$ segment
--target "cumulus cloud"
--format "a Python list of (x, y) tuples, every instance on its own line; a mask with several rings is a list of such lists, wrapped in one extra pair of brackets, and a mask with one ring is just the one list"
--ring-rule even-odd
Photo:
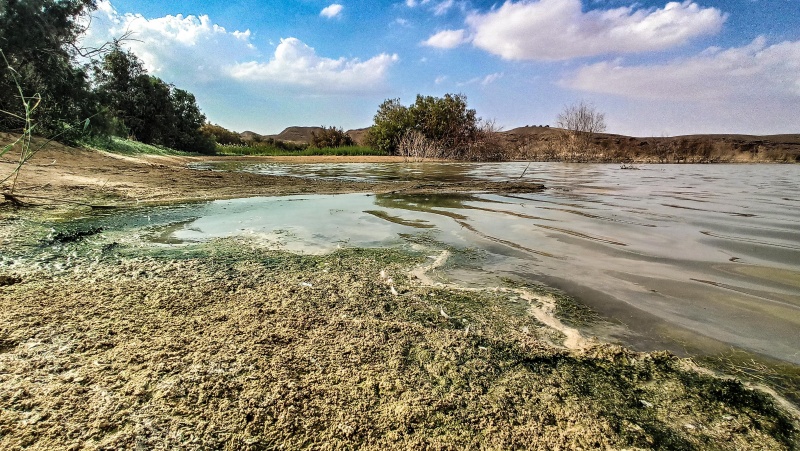
[(322, 9), (320, 15), (324, 17), (331, 18), (336, 17), (340, 15), (344, 7), (340, 4), (332, 4)]
[(636, 53), (668, 49), (685, 43), (693, 38), (717, 33), (728, 17), (716, 8), (703, 8), (691, 1), (671, 2), (658, 9), (646, 9), (627, 7), (582, 11), (582, 0), (524, 0), (517, 2), (508, 0), (501, 7), (486, 13), (473, 13), (465, 19), (473, 36), (472, 42), (477, 47), (510, 60), (560, 60), (599, 55)]
[(230, 73), (234, 78), (244, 81), (271, 82), (313, 88), (330, 92), (359, 92), (381, 84), (390, 66), (398, 60), (398, 55), (382, 54), (365, 61), (344, 58), (332, 59), (318, 56), (314, 49), (294, 37), (281, 40), (275, 51), (274, 56), (269, 62), (263, 63), (255, 61), (237, 64), (230, 68)]
[(567, 87), (591, 92), (617, 95), (630, 98), (675, 100), (728, 100), (754, 97), (762, 99), (775, 98), (792, 99), (796, 102), (800, 101), (800, 41), (788, 41), (768, 46), (765, 38), (759, 37), (747, 46), (727, 49), (712, 48), (694, 57), (674, 60), (663, 64), (635, 65), (625, 65), (620, 62), (603, 62), (584, 66), (561, 83)]
[(232, 79), (261, 85), (298, 86), (311, 93), (327, 93), (367, 91), (381, 87), (389, 69), (399, 58), (395, 55), (381, 54), (365, 61), (341, 58), (335, 59), (318, 56), (312, 48), (295, 38), (282, 39), (267, 62), (263, 61), (260, 50), (253, 44), (251, 31), (229, 31), (213, 22), (208, 16), (185, 16), (179, 15), (148, 19), (138, 14), (120, 14), (106, 1), (101, 1), (84, 40), (85, 46), (98, 46), (127, 32), (131, 32), (131, 39), (122, 43), (141, 59), (148, 71), (168, 81), (181, 85)]
[(158, 18), (148, 19), (139, 14), (119, 14), (108, 1), (100, 1), (83, 40), (83, 45), (90, 47), (99, 47), (104, 43), (128, 33), (131, 38), (121, 43), (140, 58), (149, 72), (173, 82), (179, 81), (184, 74), (191, 74), (195, 79), (204, 80), (214, 79), (223, 73), (222, 66), (226, 61), (235, 60), (239, 58), (251, 58), (258, 53), (251, 41), (251, 32), (236, 30), (231, 32), (216, 24), (206, 15), (197, 16), (169, 15)]
[(460, 29), (458, 30), (443, 30), (433, 35), (426, 40), (422, 42), (423, 45), (436, 48), (447, 49), (454, 48), (468, 41), (465, 29)]

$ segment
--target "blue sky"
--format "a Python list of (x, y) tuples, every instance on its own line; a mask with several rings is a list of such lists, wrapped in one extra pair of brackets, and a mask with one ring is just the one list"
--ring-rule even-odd
[(132, 39), (126, 43), (143, 61), (151, 73), (194, 93), (209, 120), (234, 130), (274, 134), (291, 125), (332, 125), (349, 129), (369, 126), (380, 102), (390, 97), (410, 105), (417, 94), (464, 93), (482, 118), (495, 120), (506, 129), (535, 124), (551, 124), (564, 105), (580, 100), (589, 101), (606, 114), (609, 132), (642, 136), (676, 135), (698, 133), (800, 134), (800, 0), (702, 0), (681, 2), (608, 0), (516, 0), (503, 2), (444, 0), (179, 1), (102, 0), (86, 36), (87, 44), (102, 42), (130, 30)]

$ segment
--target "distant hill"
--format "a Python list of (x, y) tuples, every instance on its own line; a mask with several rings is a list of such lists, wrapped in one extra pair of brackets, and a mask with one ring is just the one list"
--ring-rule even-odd
[[(263, 140), (271, 138), (276, 140), (300, 143), (310, 143), (312, 137), (312, 133), (323, 131), (323, 127), (313, 127), (293, 126), (285, 129), (278, 134), (266, 135), (261, 135), (251, 131), (247, 131), (240, 133), (241, 139), (247, 143), (256, 139)], [(363, 145), (366, 133), (370, 127), (365, 128), (350, 130), (346, 132), (358, 145)]]
[[(734, 161), (800, 161), (800, 134), (787, 134), (762, 136), (731, 134), (690, 135), (669, 137), (635, 137), (612, 134), (597, 134), (593, 139), (595, 151), (579, 158), (587, 161), (626, 162), (707, 162)], [(500, 132), (500, 141), (509, 159), (525, 159), (562, 161), (567, 159), (558, 149), (565, 132), (558, 128), (546, 126), (524, 126)], [(287, 128), (277, 135), (262, 135), (249, 131), (241, 134), (243, 140), (251, 141), (256, 137), (299, 143), (310, 143), (313, 132), (320, 132), (322, 127), (308, 127), (295, 126)], [(363, 145), (369, 127), (346, 131), (358, 145)]]
[[(604, 133), (595, 135), (593, 142), (597, 151), (585, 157), (590, 161), (674, 162), (775, 161), (800, 162), (800, 134), (765, 135), (713, 134), (664, 137), (634, 137)], [(565, 136), (562, 129), (547, 127), (521, 127), (501, 133), (507, 150), (519, 150), (518, 159), (530, 158), (541, 160), (563, 160), (564, 156), (559, 153), (559, 141)]]
[(263, 135), (250, 131), (246, 131), (240, 134), (243, 141), (252, 141), (255, 139), (265, 140), (266, 139), (273, 139), (283, 141), (298, 143), (309, 143), (312, 137), (312, 133), (322, 131), (323, 127), (309, 127), (293, 126), (285, 129), (280, 134), (267, 135)]

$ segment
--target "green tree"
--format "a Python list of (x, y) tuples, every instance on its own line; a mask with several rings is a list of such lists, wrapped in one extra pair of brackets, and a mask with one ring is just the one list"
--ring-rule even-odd
[(111, 120), (115, 125), (117, 134), (122, 134), (148, 144), (156, 144), (187, 151), (206, 153), (212, 153), (215, 147), (213, 142), (200, 131), (206, 119), (198, 106), (194, 95), (184, 90), (176, 88), (157, 77), (149, 75), (136, 55), (115, 45), (95, 69), (96, 90), (102, 104), (106, 107)]
[[(242, 143), (242, 139), (240, 134), (229, 130), (217, 124), (212, 124), (206, 123), (201, 128), (201, 133), (207, 138), (221, 145), (238, 145)], [(258, 142), (255, 138), (254, 136), (254, 141)]]
[(387, 100), (381, 105), (374, 119), (374, 124), (368, 132), (367, 141), (372, 147), (394, 154), (398, 154), (398, 148), (405, 137), (411, 133), (421, 135), (431, 147), (439, 149), (439, 156), (459, 158), (466, 154), (478, 138), (479, 120), (474, 109), (468, 108), (466, 96), (462, 94), (445, 94), (444, 98), (418, 95), (414, 104), (409, 107), (403, 106), (398, 99)]
[(38, 94), (42, 99), (34, 114), (38, 132), (50, 136), (57, 136), (62, 140), (71, 141), (78, 138), (83, 129), (77, 125), (96, 112), (96, 101), (91, 91), (86, 69), (75, 62), (75, 58), (84, 51), (76, 45), (77, 39), (84, 30), (79, 19), (96, 8), (95, 0), (0, 0), (0, 47), (8, 63), (0, 67), (0, 109), (9, 113), (0, 118), (0, 129), (17, 130), (21, 126), (18, 119), (24, 112), (15, 81), (8, 67), (16, 69), (21, 90), (29, 95)]
[(312, 132), (311, 142), (310, 143), (311, 147), (320, 148), (333, 148), (345, 146), (352, 146), (354, 143), (351, 137), (340, 128), (323, 126), (321, 131), (317, 132)]
[(412, 117), (409, 113), (409, 109), (401, 104), (399, 99), (388, 99), (380, 105), (374, 119), (374, 124), (369, 130), (366, 138), (367, 144), (376, 149), (384, 151), (390, 154), (397, 154), (398, 146), (404, 134), (409, 130), (414, 128), (414, 122)]
[(107, 116), (113, 125), (109, 131), (114, 134), (121, 135), (130, 135), (130, 128), (141, 129), (140, 121), (135, 113), (137, 101), (142, 100), (134, 98), (140, 76), (146, 75), (146, 71), (138, 58), (130, 52), (123, 51), (119, 45), (115, 44), (112, 48), (94, 68), (94, 82), (96, 86), (95, 91), (101, 104), (105, 107)]

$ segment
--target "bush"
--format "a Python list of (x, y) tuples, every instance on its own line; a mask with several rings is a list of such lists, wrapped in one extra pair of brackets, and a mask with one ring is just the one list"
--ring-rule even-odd
[(207, 123), (201, 126), (200, 131), (202, 135), (220, 145), (235, 145), (242, 144), (241, 136), (237, 133), (229, 130), (219, 125)]
[(312, 132), (310, 146), (316, 148), (335, 148), (354, 145), (353, 139), (340, 128), (330, 127), (323, 127), (320, 132)]
[(597, 149), (592, 142), (595, 135), (606, 131), (605, 115), (596, 109), (593, 105), (582, 100), (577, 103), (566, 106), (558, 116), (556, 123), (558, 127), (564, 130), (561, 146), (568, 153), (570, 161), (591, 161), (597, 157)]
[(475, 110), (467, 107), (466, 95), (460, 94), (447, 94), (442, 98), (418, 95), (414, 104), (409, 107), (401, 105), (399, 99), (389, 99), (382, 104), (374, 118), (374, 123), (367, 135), (367, 143), (374, 148), (396, 155), (402, 152), (406, 155), (417, 154), (417, 149), (408, 149), (410, 143), (424, 143), (427, 155), (434, 148), (436, 153), (427, 157), (460, 159), (465, 157), (480, 138), (480, 126)]

